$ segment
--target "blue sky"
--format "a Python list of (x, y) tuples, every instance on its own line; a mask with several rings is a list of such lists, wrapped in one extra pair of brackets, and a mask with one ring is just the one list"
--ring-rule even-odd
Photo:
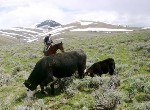
[(141, 26), (145, 27), (150, 26), (150, 0), (0, 0), (0, 28), (8, 28), (20, 26), (23, 27), (29, 27), (48, 19), (49, 19), (53, 20), (62, 24), (67, 24), (71, 22), (82, 20), (89, 20), (105, 22), (115, 24), (134, 26)]

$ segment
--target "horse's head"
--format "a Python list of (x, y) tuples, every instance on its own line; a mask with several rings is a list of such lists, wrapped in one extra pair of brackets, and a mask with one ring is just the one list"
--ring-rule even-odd
[(64, 49), (62, 41), (61, 43), (55, 44), (50, 46), (50, 47), (47, 52), (48, 53), (46, 53), (43, 55), (48, 56), (52, 54), (56, 54), (57, 50), (60, 49), (62, 53), (63, 51), (64, 53)]
[(61, 50), (63, 53), (64, 51), (63, 43), (62, 42), (57, 44), (58, 47), (57, 48)]

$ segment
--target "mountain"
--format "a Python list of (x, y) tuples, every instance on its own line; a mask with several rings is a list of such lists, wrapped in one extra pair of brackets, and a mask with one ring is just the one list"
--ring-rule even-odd
[(41, 23), (36, 25), (37, 28), (49, 29), (53, 29), (54, 27), (61, 26), (61, 24), (52, 20), (46, 20), (42, 22)]
[(7, 39), (10, 43), (11, 41), (14, 42), (14, 41), (17, 42), (15, 41), (22, 42), (31, 42), (39, 40), (39, 39), (47, 34), (47, 29), (50, 30), (51, 30), (60, 26), (61, 26), (61, 24), (56, 22), (52, 20), (48, 20), (44, 21), (40, 23), (35, 26), (33, 27), (35, 28), (21, 27), (17, 27), (6, 29), (1, 29), (0, 32), (0, 44), (4, 44), (3, 43), (5, 40), (5, 38), (7, 43)]
[(135, 27), (130, 27), (126, 25), (125, 26), (123, 25), (119, 25), (107, 23), (101, 22), (92, 21), (88, 21), (80, 20), (82, 21), (78, 21), (65, 25), (68, 26), (74, 26), (78, 28), (79, 29), (80, 28), (81, 29), (94, 28), (98, 28), (113, 29), (127, 29), (130, 30), (128, 29), (134, 30), (139, 28)]
[(139, 30), (141, 28), (135, 27), (131, 27), (127, 26), (119, 25), (110, 24), (101, 22), (89, 21), (75, 21), (77, 22), (73, 22), (69, 24), (63, 25), (54, 29), (51, 30), (51, 33), (54, 35), (56, 35), (68, 32), (68, 31), (71, 32), (98, 32), (105, 33), (120, 32), (130, 32), (135, 30)]
[(9, 42), (17, 42), (15, 41), (22, 42), (32, 42), (40, 40), (38, 39), (43, 39), (43, 37), (49, 33), (51, 33), (53, 38), (54, 37), (54, 35), (56, 39), (57, 37), (55, 36), (57, 36), (64, 33), (71, 32), (91, 32), (110, 33), (115, 32), (128, 32), (141, 29), (142, 28), (133, 27), (118, 25), (110, 24), (101, 22), (89, 21), (79, 21), (73, 22), (69, 24), (63, 25), (52, 20), (46, 20), (36, 25), (35, 28), (18, 27), (7, 29), (1, 29), (0, 31), (0, 43), (2, 44), (1, 42), (4, 42), (5, 38), (7, 40), (5, 41), (6, 43), (8, 39)]

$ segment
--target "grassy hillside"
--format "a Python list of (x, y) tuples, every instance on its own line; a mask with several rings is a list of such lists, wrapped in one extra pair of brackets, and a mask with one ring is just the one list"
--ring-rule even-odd
[(11, 38), (9, 35), (9, 37), (4, 35), (0, 35), (0, 46), (8, 44), (14, 44), (19, 43), (19, 40), (15, 39), (16, 38)]
[[(0, 46), (0, 86), (0, 109), (5, 110), (5, 109), (10, 110), (47, 110), (80, 110), (78, 109), (87, 110), (99, 110), (109, 109), (124, 110), (150, 110), (150, 31), (138, 31), (140, 32), (124, 33), (111, 33), (109, 34), (93, 32), (68, 32), (56, 37), (61, 37), (65, 38), (62, 41), (64, 44), (65, 51), (69, 51), (79, 49), (83, 49), (87, 55), (87, 67), (88, 67), (95, 62), (105, 59), (109, 57), (114, 58), (116, 63), (116, 74), (112, 76), (108, 75), (102, 75), (102, 77), (95, 76), (94, 78), (86, 77), (82, 80), (78, 79), (74, 76), (70, 78), (65, 78), (58, 83), (58, 87), (56, 87), (56, 92), (55, 96), (50, 95), (42, 95), (39, 91), (39, 87), (33, 97), (29, 97), (30, 94), (27, 94), (26, 89), (23, 84), (24, 80), (28, 78), (36, 63), (39, 59), (43, 57), (43, 41), (30, 44), (22, 44), (6, 45)], [(60, 42), (55, 40), (54, 40), (54, 42)], [(47, 92), (50, 88), (48, 86)]]

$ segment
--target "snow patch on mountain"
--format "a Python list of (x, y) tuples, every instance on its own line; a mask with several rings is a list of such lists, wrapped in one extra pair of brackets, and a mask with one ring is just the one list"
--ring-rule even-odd
[(53, 36), (63, 33), (63, 31), (67, 30), (68, 28), (69, 30), (75, 27), (77, 26), (69, 26), (67, 27), (59, 27), (52, 30), (48, 32), (41, 34), (41, 36), (45, 36), (49, 34), (53, 34), (51, 35)]
[(86, 21), (80, 21), (78, 22), (82, 25), (88, 25), (93, 23), (94, 22)]
[(117, 29), (103, 28), (87, 28), (83, 29), (77, 28), (79, 29), (74, 29), (69, 31), (92, 31), (99, 32), (103, 31), (108, 32), (123, 32), (132, 31), (134, 30), (122, 29)]
[[(16, 39), (20, 41), (27, 42), (32, 42), (36, 41), (40, 38), (43, 38), (49, 34), (52, 34), (53, 37), (59, 35), (68, 31), (80, 31), (101, 32), (109, 33), (114, 32), (128, 32), (133, 31), (132, 28), (128, 27), (124, 27), (119, 25), (120, 26), (114, 25), (113, 25), (101, 22), (87, 21), (83, 21), (83, 20), (76, 22), (65, 25), (61, 25), (61, 24), (56, 22), (52, 20), (47, 20), (45, 21), (40, 23), (35, 26), (37, 28), (18, 27), (7, 29), (0, 30), (0, 35), (8, 36)], [(142, 28), (145, 29), (149, 29), (150, 27), (146, 27), (148, 28)]]
[(46, 20), (42, 22), (41, 23), (36, 25), (37, 28), (49, 29), (53, 29), (55, 27), (61, 26), (61, 24), (52, 20)]
[(141, 28), (144, 29), (150, 29), (150, 27), (143, 27), (145, 28)]
[(22, 28), (12, 28), (9, 30), (21, 31), (23, 31), (31, 33), (38, 34), (40, 32), (36, 32), (34, 31), (28, 30), (24, 28), (20, 29)]

